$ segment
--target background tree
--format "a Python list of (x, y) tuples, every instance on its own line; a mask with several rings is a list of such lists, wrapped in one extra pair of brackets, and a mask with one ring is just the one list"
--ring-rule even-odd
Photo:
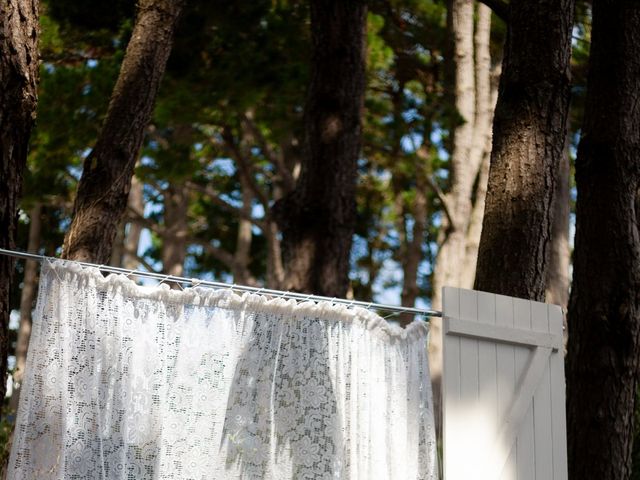
[[(18, 207), (22, 191), (23, 173), (26, 164), (29, 141), (36, 115), (38, 71), (39, 66), (38, 41), (39, 33), (37, 0), (11, 0), (0, 5), (0, 202), (0, 247), (14, 250), (18, 223)], [(7, 362), (9, 344), (8, 331), (10, 308), (10, 299), (9, 295), (14, 269), (14, 260), (8, 257), (0, 256), (0, 398), (5, 398)]]
[[(492, 123), (497, 84), (492, 77), (491, 42), (491, 11), (485, 4), (478, 4), (476, 13), (474, 0), (454, 0), (448, 3), (448, 21), (450, 33), (450, 55), (447, 66), (451, 74), (448, 96), (452, 104), (449, 134), (450, 140), (450, 157), (448, 163), (448, 176), (444, 193), (432, 180), (431, 185), (442, 208), (432, 283), (432, 306), (438, 310), (442, 305), (442, 288), (447, 285), (471, 289), (476, 267), (476, 261), (484, 210), (491, 147)], [(433, 382), (436, 414), (439, 418), (440, 377), (442, 369), (441, 320), (432, 318), (430, 328), (429, 358)]]
[[(17, 410), (20, 392), (20, 387), (24, 374), (26, 363), (27, 352), (31, 331), (31, 321), (32, 305), (36, 298), (38, 274), (38, 263), (34, 259), (25, 262), (20, 301), (20, 316), (15, 353), (16, 360), (13, 374), (14, 388), (11, 397), (11, 406), (13, 410)], [(29, 210), (29, 228), (27, 252), (38, 254), (40, 247), (42, 232), (42, 207), (41, 203), (37, 203)]]
[(283, 233), (283, 245), (286, 273), (284, 286), (287, 290), (313, 292), (328, 296), (344, 296), (348, 288), (349, 257), (355, 225), (356, 205), (355, 197), (357, 162), (361, 146), (361, 117), (365, 85), (366, 1), (345, 2), (338, 0), (311, 0), (310, 7), (312, 42), (310, 84), (305, 109), (305, 136), (306, 154), (295, 190), (274, 206), (274, 214)]
[(553, 214), (553, 203), (560, 165), (564, 154), (569, 108), (571, 39), (574, 11), (574, 0), (530, 2), (517, 0), (509, 3), (509, 13), (504, 58), (493, 127), (493, 144), (486, 205), (478, 257), (475, 289), (544, 301)]
[(636, 107), (640, 94), (640, 5), (634, 1), (616, 2), (597, 0), (593, 4), (593, 21), (587, 95), (582, 133), (576, 164), (577, 202), (574, 271), (569, 310), (570, 331), (567, 362), (569, 469), (571, 478), (627, 479), (631, 476), (634, 423), (634, 404), (640, 373), (640, 236), (638, 230), (638, 190), (640, 178), (640, 110)]
[[(453, 80), (449, 94), (453, 99), (455, 109), (450, 133), (451, 145), (451, 157), (449, 161), (449, 183), (446, 194), (439, 199), (444, 205), (438, 252), (433, 274), (433, 304), (439, 309), (441, 305), (441, 290), (443, 286), (457, 286), (470, 289), (473, 281), (485, 198), (495, 96), (492, 87), (492, 68), (490, 48), (491, 10), (481, 3), (475, 12), (475, 3), (471, 0), (453, 0), (449, 7), (449, 18), (453, 53), (449, 68), (453, 70)], [(473, 21), (477, 12), (477, 21)]]
[[(193, 0), (185, 4), (149, 125), (144, 131), (124, 217), (115, 223), (115, 236), (110, 263), (129, 268), (182, 271), (186, 276), (282, 288), (285, 284), (281, 231), (272, 211), (273, 204), (289, 196), (299, 184), (305, 154), (305, 92), (309, 92), (311, 38), (308, 2), (295, 0), (239, 2)], [(506, 25), (494, 15), (489, 29), (488, 11), (478, 3), (456, 2), (472, 14), (453, 37), (453, 2), (413, 0), (374, 0), (367, 2), (364, 102), (361, 112), (361, 148), (356, 162), (354, 235), (350, 253), (347, 295), (360, 299), (427, 307), (437, 296), (442, 272), (449, 272), (465, 286), (459, 272), (472, 272), (473, 252), (478, 243), (490, 143), (484, 148), (481, 166), (473, 172), (461, 143), (473, 129), (472, 144), (481, 136), (482, 84), (490, 81), (492, 102), (495, 98)], [(72, 221), (73, 199), (86, 157), (98, 139), (134, 22), (133, 2), (97, 0), (88, 4), (65, 0), (41, 0), (42, 58), (38, 124), (32, 135), (17, 234), (18, 249), (28, 249), (33, 206), (42, 205), (40, 253), (59, 256), (61, 240)], [(590, 6), (579, 1), (580, 8), (573, 30), (573, 110), (568, 152), (574, 158), (580, 125), (590, 34)], [(15, 330), (31, 314), (26, 296), (33, 281), (20, 261), (12, 294), (12, 341), (24, 345), (26, 336)], [(458, 231), (452, 229), (447, 211), (454, 216), (458, 201), (472, 212)], [(449, 255), (445, 250), (463, 236), (465, 254)], [(454, 41), (471, 48), (459, 62), (453, 51)], [(504, 3), (486, 1), (505, 19)], [(450, 75), (463, 66), (474, 80)], [(471, 94), (474, 98), (472, 110), (459, 103)], [(16, 352), (15, 364), (24, 363), (22, 348)], [(388, 318), (406, 324), (412, 316)], [(557, 207), (573, 206), (565, 199)], [(557, 271), (550, 262), (546, 272)], [(446, 257), (454, 263), (445, 269)]]

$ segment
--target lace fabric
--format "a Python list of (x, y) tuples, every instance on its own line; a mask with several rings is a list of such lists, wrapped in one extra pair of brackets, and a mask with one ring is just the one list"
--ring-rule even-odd
[(198, 288), (176, 291), (165, 287), (141, 287), (120, 274), (103, 277), (99, 270), (59, 261), (43, 266), (43, 270), (8, 472), (9, 479), (341, 479), (435, 479), (437, 475), (435, 435), (426, 347), (427, 327), (418, 321), (401, 330), (369, 311), (321, 302), (301, 302)]

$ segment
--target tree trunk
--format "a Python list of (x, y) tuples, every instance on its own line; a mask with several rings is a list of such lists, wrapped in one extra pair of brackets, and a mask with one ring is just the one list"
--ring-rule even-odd
[[(453, 129), (453, 148), (450, 160), (450, 182), (449, 191), (441, 200), (445, 211), (439, 248), (433, 272), (432, 287), (432, 307), (440, 310), (442, 301), (442, 287), (447, 286), (470, 288), (475, 274), (475, 253), (480, 229), (477, 222), (481, 219), (486, 187), (486, 179), (481, 168), (488, 152), (494, 101), (492, 99), (490, 41), (491, 12), (485, 5), (479, 5), (477, 22), (474, 35), (474, 0), (452, 0), (449, 6), (449, 22), (454, 41), (453, 52), (455, 71), (454, 79), (455, 105), (463, 123)], [(440, 383), (442, 368), (441, 319), (432, 317), (430, 324), (429, 358), (434, 396), (434, 407), (438, 428), (440, 412)]]
[[(450, 6), (451, 26), (454, 42), (455, 82), (455, 107), (462, 123), (453, 129), (453, 148), (450, 160), (450, 186), (448, 194), (441, 200), (446, 203), (447, 216), (443, 215), (443, 239), (439, 248), (433, 275), (433, 294), (432, 303), (435, 309), (441, 307), (441, 289), (445, 286), (453, 286), (464, 287), (460, 283), (461, 269), (466, 249), (466, 239), (468, 224), (471, 215), (473, 187), (480, 163), (472, 163), (470, 156), (473, 142), (476, 105), (474, 55), (474, 0), (453, 0)], [(439, 336), (433, 333), (432, 338)]]
[(491, 12), (490, 8), (482, 4), (478, 4), (476, 29), (474, 38), (475, 52), (476, 99), (474, 127), (470, 156), (470, 162), (474, 167), (478, 165), (478, 170), (474, 196), (475, 198), (468, 223), (465, 244), (465, 259), (459, 267), (461, 271), (459, 285), (465, 288), (471, 288), (474, 281), (485, 206), (490, 161), (493, 113), (495, 108), (497, 96), (497, 81), (500, 71), (499, 66), (493, 74), (490, 54)]
[(273, 211), (283, 235), (283, 250), (286, 269), (285, 289), (342, 297), (347, 293), (350, 252), (356, 217), (355, 198), (357, 163), (361, 142), (361, 114), (365, 84), (366, 2), (362, 0), (312, 0), (310, 4), (312, 40), (311, 80), (305, 108), (305, 122), (307, 153), (299, 180), (294, 191), (275, 204)]
[(123, 263), (124, 255), (126, 232), (125, 234), (126, 227), (126, 223), (122, 220), (119, 225), (116, 229), (116, 233), (115, 237), (113, 241), (112, 249), (109, 262), (109, 265), (116, 267), (122, 267)]
[(509, 3), (509, 18), (502, 71), (494, 119), (492, 155), (484, 219), (479, 251), (475, 284), (475, 289), (536, 300), (544, 301), (547, 264), (549, 254), (553, 211), (552, 207), (558, 170), (563, 155), (569, 104), (571, 39), (574, 5), (574, 0), (542, 0), (538, 2), (514, 0)]
[[(128, 230), (125, 237), (124, 246), (123, 267), (129, 270), (137, 269), (139, 262), (137, 255), (141, 234), (144, 226), (139, 222), (134, 220), (129, 222)], [(144, 217), (144, 206), (143, 183), (134, 175), (131, 181), (131, 187), (128, 198), (128, 207), (136, 217)]]
[[(255, 279), (253, 279), (249, 269), (249, 265), (251, 258), (251, 247), (253, 234), (252, 231), (253, 225), (251, 221), (245, 218), (239, 218), (237, 238), (233, 265), (234, 263), (233, 274), (234, 282), (240, 284), (251, 284), (255, 283)], [(242, 174), (240, 179), (242, 196), (243, 203), (241, 207), (246, 216), (250, 216), (252, 211), (252, 204), (253, 196), (250, 188)]]
[(186, 256), (187, 239), (189, 232), (187, 218), (189, 203), (188, 189), (182, 184), (169, 184), (168, 188), (164, 192), (164, 228), (162, 231), (162, 247), (161, 258), (163, 266), (163, 273), (175, 276), (182, 276), (184, 269), (184, 264)]
[[(23, 283), (23, 287), (21, 292), (20, 309), (20, 317), (15, 354), (16, 361), (13, 375), (14, 387), (10, 402), (11, 410), (17, 411), (19, 400), (20, 389), (26, 364), (27, 351), (31, 332), (33, 303), (36, 297), (38, 278), (38, 262), (31, 260), (26, 260), (25, 265)], [(29, 213), (30, 220), (27, 252), (37, 254), (39, 250), (41, 241), (41, 229), (42, 223), (41, 219), (42, 207), (41, 203), (36, 203)]]
[(551, 235), (550, 255), (547, 273), (546, 302), (559, 305), (566, 309), (568, 305), (570, 280), (569, 279), (570, 257), (569, 234), (570, 200), (570, 161), (568, 151), (565, 151), (558, 174), (558, 181), (556, 187), (556, 193), (553, 206), (554, 214)]
[[(18, 205), (21, 194), (23, 173), (26, 163), (29, 140), (35, 118), (37, 102), (38, 64), (39, 57), (38, 48), (39, 27), (38, 22), (38, 0), (5, 0), (0, 3), (0, 199), (0, 248), (14, 249), (18, 218)], [(12, 258), (0, 255), (0, 400), (4, 399), (6, 388), (6, 377), (8, 349), (8, 326), (10, 311), (10, 291), (14, 268), (14, 262)]]
[(630, 478), (634, 424), (634, 400), (640, 375), (640, 236), (636, 201), (640, 180), (640, 6), (636, 0), (594, 0), (593, 5), (593, 20), (585, 115), (576, 164), (577, 202), (573, 284), (570, 298), (569, 317), (570, 333), (567, 362), (567, 400), (569, 467), (570, 479), (595, 478), (601, 480), (622, 480)]
[[(410, 307), (414, 307), (417, 298), (419, 294), (418, 275), (419, 266), (423, 258), (423, 247), (427, 225), (428, 207), (426, 192), (426, 186), (424, 166), (416, 165), (416, 174), (415, 197), (411, 210), (411, 214), (413, 219), (413, 224), (411, 232), (411, 238), (405, 240), (404, 254), (402, 260), (403, 276), (403, 280), (401, 296), (401, 305)], [(413, 321), (415, 315), (409, 314), (402, 314), (398, 318), (401, 324), (406, 325)]]
[(568, 148), (565, 149), (558, 175), (558, 179), (553, 207), (554, 211), (553, 218), (549, 262), (547, 273), (545, 298), (547, 303), (560, 305), (565, 313), (563, 317), (565, 348), (568, 337), (568, 328), (566, 314), (569, 298), (570, 280), (569, 276), (571, 257), (569, 241), (570, 203), (570, 161)]
[(172, 44), (174, 31), (184, 0), (140, 0), (134, 28), (109, 105), (104, 125), (94, 148), (85, 161), (82, 175), (75, 200), (72, 223), (66, 235), (63, 248), (63, 258), (101, 263), (108, 263), (117, 228), (125, 211), (127, 199), (135, 164), (146, 127), (152, 115), (154, 104)]
[(285, 277), (285, 270), (282, 258), (282, 243), (279, 237), (279, 230), (276, 221), (269, 217), (265, 218), (266, 228), (263, 234), (265, 235), (267, 244), (267, 270), (266, 274), (267, 280), (267, 287), (271, 289), (282, 289)]
[(419, 293), (418, 280), (418, 271), (420, 263), (423, 258), (423, 247), (424, 239), (427, 223), (427, 200), (425, 190), (426, 190), (423, 172), (418, 171), (416, 181), (416, 189), (414, 202), (412, 206), (411, 215), (413, 219), (413, 225), (411, 231), (411, 238), (406, 238), (405, 242), (404, 255), (402, 260), (403, 274), (403, 286), (401, 294), (401, 305), (406, 306), (413, 307), (417, 298)]

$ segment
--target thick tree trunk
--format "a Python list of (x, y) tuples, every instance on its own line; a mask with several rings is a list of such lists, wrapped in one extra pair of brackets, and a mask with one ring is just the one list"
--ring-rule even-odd
[[(39, 58), (38, 47), (39, 28), (38, 23), (38, 0), (5, 0), (0, 3), (0, 199), (0, 248), (14, 249), (18, 218), (18, 205), (21, 194), (23, 173), (26, 163), (29, 139), (35, 118), (37, 101), (38, 63)], [(0, 400), (4, 399), (6, 388), (6, 377), (8, 349), (8, 324), (10, 312), (9, 296), (15, 261), (9, 257), (0, 255)]]
[(494, 120), (491, 165), (482, 234), (480, 244), (475, 284), (475, 289), (544, 301), (547, 263), (550, 248), (553, 202), (558, 169), (562, 158), (566, 135), (570, 88), (570, 58), (574, 0), (543, 0), (536, 2), (513, 0), (509, 5), (510, 10), (504, 59)]
[(117, 228), (124, 214), (136, 159), (143, 140), (144, 132), (152, 114), (157, 94), (171, 48), (176, 24), (184, 0), (140, 0), (134, 28), (109, 105), (104, 125), (94, 148), (85, 161), (74, 205), (73, 219), (64, 241), (63, 258), (103, 263), (108, 262)]
[(572, 479), (624, 480), (630, 478), (634, 424), (634, 400), (640, 375), (640, 237), (636, 199), (640, 181), (640, 4), (635, 0), (594, 0), (593, 5), (593, 21), (585, 116), (576, 164), (577, 200), (574, 270), (569, 312), (570, 332), (567, 361), (569, 474)]
[(307, 154), (298, 183), (294, 191), (275, 204), (273, 211), (283, 234), (283, 250), (286, 269), (285, 289), (341, 297), (346, 294), (348, 287), (349, 258), (356, 217), (355, 197), (357, 161), (361, 143), (361, 114), (365, 84), (366, 5), (365, 0), (312, 0), (310, 4), (312, 40), (311, 80), (305, 110), (305, 119)]
[[(31, 332), (33, 303), (36, 297), (38, 278), (38, 262), (26, 259), (24, 272), (23, 285), (21, 292), (20, 309), (20, 317), (15, 354), (15, 369), (13, 373), (14, 387), (10, 403), (12, 410), (17, 411), (21, 386), (26, 364), (27, 351)], [(40, 249), (42, 220), (41, 221), (42, 207), (41, 203), (36, 203), (29, 213), (30, 220), (27, 252), (37, 254)]]

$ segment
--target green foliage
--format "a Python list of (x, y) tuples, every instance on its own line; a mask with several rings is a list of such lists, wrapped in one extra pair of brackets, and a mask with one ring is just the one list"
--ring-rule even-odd
[[(136, 175), (145, 185), (146, 216), (152, 224), (162, 225), (166, 187), (192, 182), (217, 193), (215, 200), (199, 191), (189, 192), (189, 235), (194, 241), (188, 266), (195, 273), (229, 276), (229, 266), (202, 251), (198, 245), (205, 241), (232, 255), (236, 248), (239, 218), (233, 211), (243, 206), (240, 160), (248, 164), (253, 176), (250, 207), (258, 221), (269, 214), (258, 193), (272, 203), (289, 188), (284, 180), (283, 165), (292, 175), (304, 154), (303, 108), (308, 80), (310, 43), (308, 2), (261, 0), (253, 2), (189, 1), (180, 23)], [(382, 287), (399, 287), (398, 279), (378, 280), (381, 272), (401, 263), (406, 242), (411, 236), (417, 173), (429, 175), (445, 187), (447, 176), (448, 125), (454, 125), (456, 116), (445, 82), (447, 39), (445, 3), (414, 0), (373, 0), (370, 5), (367, 36), (368, 82), (364, 111), (363, 154), (360, 164), (357, 237), (352, 255), (354, 290), (360, 297), (371, 298)], [(52, 232), (64, 230), (81, 164), (98, 135), (133, 20), (133, 3), (124, 1), (83, 5), (63, 0), (49, 0), (43, 4), (42, 35), (43, 66), (40, 90), (39, 121), (33, 136), (24, 206), (38, 200), (51, 204), (61, 222)], [(439, 201), (429, 190), (428, 229), (422, 249), (425, 260), (421, 268), (421, 295), (430, 296), (429, 278), (440, 211)], [(254, 225), (250, 271), (258, 281), (266, 279), (266, 238), (260, 228)], [(143, 257), (152, 265), (159, 265), (163, 237), (155, 234)], [(505, 28), (496, 26), (498, 39)]]
[(5, 466), (8, 462), (10, 453), (12, 436), (14, 424), (14, 418), (15, 412), (11, 411), (6, 404), (2, 407), (2, 409), (0, 420), (0, 465)]
[[(304, 155), (303, 111), (309, 72), (310, 37), (308, 4), (299, 0), (239, 2), (197, 0), (186, 4), (136, 174), (145, 186), (145, 215), (150, 225), (163, 226), (166, 189), (170, 186), (196, 184), (188, 193), (189, 255), (187, 266), (194, 273), (229, 278), (230, 266), (201, 250), (204, 241), (231, 255), (235, 253), (240, 219), (237, 212), (246, 200), (254, 218), (250, 271), (259, 282), (266, 278), (266, 238), (260, 222), (269, 216), (269, 206), (289, 189), (282, 167), (294, 176)], [(448, 83), (450, 39), (447, 29), (446, 1), (372, 0), (369, 6), (367, 41), (367, 88), (363, 116), (363, 152), (359, 164), (358, 217), (351, 275), (356, 296), (370, 299), (386, 287), (399, 288), (403, 279), (384, 273), (401, 265), (415, 220), (417, 177), (426, 174), (446, 191), (451, 130), (459, 121)], [(26, 210), (35, 201), (48, 205), (46, 215), (54, 221), (45, 234), (47, 246), (58, 242), (69, 221), (73, 197), (82, 162), (97, 139), (134, 19), (134, 3), (124, 0), (83, 4), (66, 0), (44, 0), (41, 7), (43, 61), (37, 127), (33, 135), (23, 205)], [(430, 297), (430, 276), (443, 207), (432, 189), (427, 189), (427, 229), (421, 249), (424, 260), (420, 267), (420, 296)], [(159, 268), (164, 238), (155, 233), (143, 260)], [(493, 19), (491, 54), (499, 62), (506, 25)], [(579, 6), (577, 36), (588, 39), (589, 10)], [(584, 63), (585, 51), (576, 43), (576, 69)], [(249, 187), (241, 181), (248, 171), (252, 178)]]

